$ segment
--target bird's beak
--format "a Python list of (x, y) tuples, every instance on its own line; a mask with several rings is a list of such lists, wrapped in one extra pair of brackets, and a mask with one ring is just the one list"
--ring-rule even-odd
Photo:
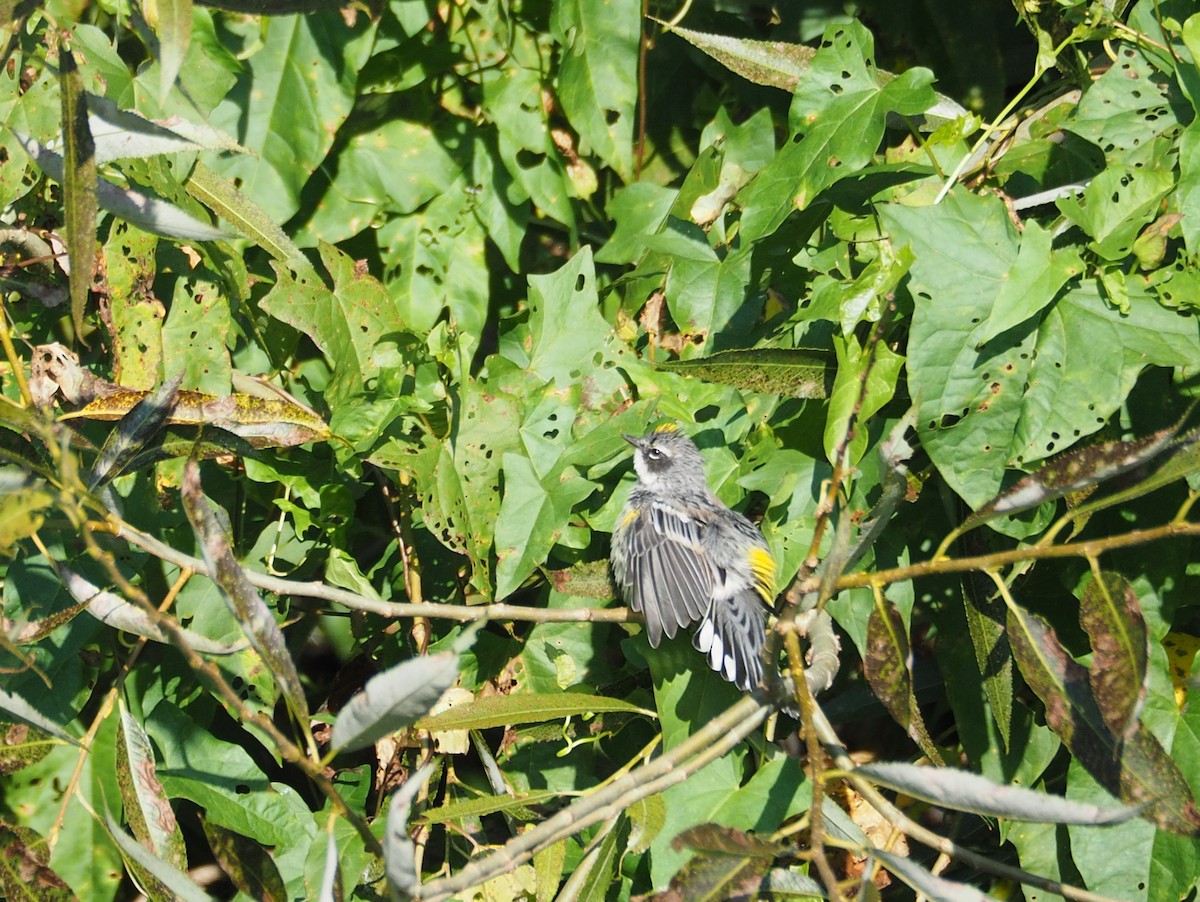
[(623, 437), (625, 440), (636, 447), (640, 447), (641, 439), (639, 436), (635, 436), (630, 434), (624, 434)]

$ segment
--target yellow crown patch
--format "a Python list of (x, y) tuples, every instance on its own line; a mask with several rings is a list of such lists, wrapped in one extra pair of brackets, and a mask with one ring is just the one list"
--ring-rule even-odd
[(679, 428), (677, 424), (672, 422), (666, 422), (654, 428), (653, 432), (657, 434), (672, 433), (678, 432)]

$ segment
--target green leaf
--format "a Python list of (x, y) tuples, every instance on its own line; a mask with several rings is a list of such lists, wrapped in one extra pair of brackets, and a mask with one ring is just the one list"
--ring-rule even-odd
[(906, 626), (895, 608), (879, 597), (868, 620), (866, 650), (863, 660), (864, 672), (872, 690), (895, 720), (936, 764), (943, 764), (941, 753), (929, 735), (913, 692), (911, 674), (911, 655)]
[(218, 864), (234, 885), (248, 897), (266, 902), (286, 902), (289, 897), (278, 868), (268, 852), (258, 843), (209, 821), (202, 816), (201, 821), (205, 836)]
[(504, 494), (495, 528), (496, 570), (496, 597), (501, 600), (512, 594), (533, 571), (545, 562), (550, 550), (562, 537), (574, 507), (593, 493), (597, 486), (578, 474), (572, 467), (564, 468), (543, 478), (538, 477), (529, 459), (517, 453), (506, 453), (503, 458)]
[(105, 823), (110, 835), (119, 847), (128, 867), (136, 874), (150, 878), (159, 885), (153, 888), (165, 892), (182, 902), (208, 902), (211, 898), (184, 873), (147, 850), (132, 838), (105, 812)]
[(239, 622), (247, 638), (261, 657), (280, 687), (289, 708), (298, 722), (307, 723), (309, 715), (305, 693), (282, 632), (272, 613), (250, 583), (233, 553), (228, 536), (228, 520), (219, 516), (202, 492), (198, 466), (194, 460), (185, 464), (181, 499), (185, 511), (198, 539), (210, 577), (217, 583), (228, 606)]
[(637, 80), (642, 8), (640, 0), (618, 0), (614, 3), (595, 0), (564, 0), (553, 5), (550, 28), (564, 49), (558, 80), (558, 95), (568, 119), (586, 144), (627, 182), (633, 177), (633, 138), (638, 91)]
[(129, 712), (123, 700), (118, 699), (120, 726), (117, 732), (116, 759), (116, 772), (126, 819), (139, 842), (165, 863), (180, 871), (188, 870), (183, 835), (156, 772), (156, 765), (149, 739), (142, 726)]
[(49, 853), (43, 837), (26, 828), (3, 823), (0, 828), (0, 890), (10, 902), (45, 900), (49, 902), (68, 902), (76, 898), (68, 886), (49, 866)]
[(652, 712), (624, 700), (578, 693), (559, 693), (548, 695), (515, 695), (480, 698), (469, 704), (460, 705), (442, 713), (422, 718), (415, 723), (418, 729), (434, 732), (480, 729), (559, 720), (566, 717), (612, 712), (635, 713), (653, 717)]
[(192, 36), (193, 0), (157, 0), (155, 6), (157, 21), (154, 25), (158, 43), (158, 53), (160, 68), (160, 102), (165, 102), (184, 63)]
[(276, 222), (286, 222), (299, 207), (301, 189), (332, 147), (334, 135), (351, 111), (358, 74), (370, 53), (376, 27), (372, 16), (356, 16), (351, 26), (339, 10), (326, 9), (306, 15), (272, 17), (262, 20), (261, 48), (243, 63), (244, 69), (235, 86), (208, 119), (213, 127), (237, 137), (238, 143), (254, 151), (255, 157), (241, 155), (214, 161), (213, 169), (232, 182)]
[(752, 241), (773, 233), (793, 210), (805, 210), (822, 190), (870, 164), (882, 137), (887, 113), (918, 114), (933, 104), (934, 96), (929, 87), (933, 74), (914, 67), (881, 89), (871, 61), (875, 44), (866, 29), (856, 22), (841, 26), (830, 26), (809, 70), (798, 83), (789, 116), (793, 131), (788, 142), (773, 159), (736, 198), (743, 210), (741, 236)]
[(64, 155), (62, 159), (58, 179), (62, 182), (65, 226), (70, 263), (69, 279), (72, 318), (76, 334), (83, 333), (83, 318), (90, 291), (94, 267), (97, 212), (97, 165), (92, 138), (88, 125), (87, 106), (81, 78), (72, 53), (66, 46), (60, 49), (62, 122)]
[(1124, 737), (1136, 728), (1145, 696), (1148, 665), (1148, 637), (1146, 624), (1133, 589), (1124, 578), (1114, 572), (1101, 571), (1099, 580), (1089, 573), (1080, 592), (1080, 624), (1088, 635), (1093, 649), (1093, 658), (1089, 670), (1092, 692), (1107, 727), (1115, 736)]
[(792, 93), (800, 80), (809, 70), (817, 50), (802, 44), (794, 44), (778, 41), (760, 41), (699, 32), (676, 26), (668, 29), (737, 74), (756, 84), (775, 87)]

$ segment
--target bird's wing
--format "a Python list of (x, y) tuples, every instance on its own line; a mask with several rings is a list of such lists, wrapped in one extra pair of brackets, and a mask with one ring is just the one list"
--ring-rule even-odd
[(674, 509), (657, 503), (653, 503), (625, 525), (628, 552), (621, 577), (622, 587), (633, 609), (644, 613), (650, 644), (657, 648), (663, 635), (674, 637), (679, 630), (699, 620), (709, 608), (715, 576), (702, 550), (700, 529), (697, 523)]
[(765, 638), (766, 610), (761, 597), (755, 589), (747, 587), (731, 594), (724, 594), (719, 590), (693, 641), (694, 646), (707, 656), (711, 668), (746, 692), (752, 691), (762, 680), (763, 672), (761, 656)]

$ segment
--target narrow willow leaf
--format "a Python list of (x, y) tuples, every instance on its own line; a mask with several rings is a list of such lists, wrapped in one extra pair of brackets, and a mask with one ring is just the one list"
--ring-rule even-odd
[(18, 721), (29, 725), (72, 745), (80, 746), (79, 741), (70, 736), (62, 726), (52, 721), (34, 708), (24, 698), (0, 689), (0, 710)]
[[(128, 602), (111, 592), (99, 588), (63, 564), (55, 564), (55, 569), (73, 598), (85, 605), (87, 613), (109, 626), (156, 642), (170, 644), (171, 640), (157, 625), (144, 610)], [(235, 654), (246, 649), (247, 643), (228, 645), (217, 642), (188, 628), (181, 628), (184, 638), (195, 651), (205, 654), (225, 656)]]
[(966, 519), (961, 529), (969, 529), (997, 516), (1014, 514), (1043, 503), (1103, 482), (1151, 461), (1168, 448), (1177, 433), (1179, 424), (1141, 439), (1127, 442), (1107, 442), (1076, 449), (1060, 455), (1036, 472), (1023, 478)]
[(211, 902), (212, 898), (184, 874), (156, 856), (128, 835), (114, 819), (105, 811), (105, 823), (108, 831), (132, 871), (138, 871), (153, 878), (171, 896), (183, 902)]
[(563, 840), (535, 853), (533, 857), (533, 865), (535, 870), (536, 890), (535, 902), (553, 902), (558, 896), (558, 891), (562, 881), (568, 841)]
[(550, 802), (559, 797), (557, 792), (546, 790), (542, 790), (514, 795), (488, 796), (458, 800), (438, 807), (424, 810), (418, 818), (421, 822), (433, 824), (453, 822), (466, 818), (476, 818), (495, 813), (506, 812), (523, 813), (532, 820), (534, 816), (529, 812), (530, 807)]
[(911, 678), (911, 654), (906, 629), (898, 612), (885, 602), (874, 607), (868, 620), (866, 650), (863, 663), (865, 674), (872, 690), (892, 716), (907, 732), (931, 760), (939, 764), (944, 763), (939, 751), (927, 731), (913, 692)]
[(1083, 803), (1021, 787), (1001, 785), (975, 773), (947, 767), (930, 767), (890, 762), (876, 762), (857, 767), (854, 772), (875, 783), (940, 806), (983, 815), (1033, 822), (1094, 825), (1119, 824), (1138, 815), (1139, 806), (1106, 807)]
[(1187, 783), (1177, 765), (1153, 735), (1141, 723), (1123, 742), (1108, 729), (1091, 692), (1087, 670), (1070, 658), (1045, 620), (1014, 605), (1009, 607), (1008, 630), (1016, 661), (1029, 686), (1044, 704), (1047, 724), (1063, 741), (1076, 759), (1102, 787), (1124, 802), (1143, 806), (1142, 815), (1164, 830), (1183, 835), (1200, 835), (1200, 813)]
[(93, 138), (98, 165), (122, 159), (137, 159), (185, 151), (214, 150), (245, 152), (243, 148), (225, 134), (205, 125), (193, 123), (177, 118), (163, 122), (152, 121), (133, 111), (121, 109), (109, 99), (90, 93), (86, 95), (89, 114), (89, 126)]
[[(297, 403), (239, 393), (217, 396), (194, 391), (181, 391), (165, 421), (171, 425), (198, 426), (204, 425), (217, 427), (242, 439), (255, 449), (290, 447), (312, 441), (325, 441), (331, 436), (327, 425), (317, 414)], [(104, 421), (121, 419), (146, 397), (147, 393), (113, 387), (79, 410), (65, 415), (60, 419), (85, 418)]]
[(730, 385), (744, 390), (771, 393), (789, 397), (827, 399), (833, 387), (835, 370), (832, 355), (824, 351), (773, 348), (724, 351), (702, 358), (663, 364), (660, 368), (712, 382)]
[[(668, 30), (678, 35), (733, 72), (753, 83), (776, 88), (792, 93), (808, 69), (817, 50), (802, 44), (734, 38), (672, 26)], [(951, 98), (938, 94), (936, 102), (926, 112), (927, 117), (950, 121), (968, 115), (967, 110)], [(882, 87), (896, 78), (895, 74), (878, 69), (878, 83)]]
[(1005, 629), (1005, 607), (988, 580), (979, 575), (968, 574), (961, 584), (964, 603), (963, 609), (974, 654), (988, 706), (1004, 746), (1007, 750), (1010, 741), (1013, 700), (1013, 661), (1011, 649)]
[(742, 39), (700, 32), (674, 26), (670, 31), (687, 41), (731, 71), (756, 84), (777, 88), (792, 93), (802, 75), (807, 71), (816, 52), (813, 48), (800, 44)]
[(50, 867), (50, 853), (44, 838), (29, 828), (0, 822), (0, 896), (12, 902), (34, 902), (70, 902), (77, 898), (70, 888)]
[(523, 695), (495, 696), (477, 700), (471, 704), (458, 706), (445, 712), (418, 720), (416, 725), (419, 729), (435, 732), (455, 730), (486, 729), (494, 727), (551, 721), (578, 715), (617, 712), (634, 713), (655, 717), (653, 712), (619, 699), (569, 692), (550, 695)]
[(249, 898), (269, 902), (287, 902), (290, 898), (276, 864), (267, 851), (259, 843), (210, 821), (202, 815), (201, 822), (210, 848), (218, 864), (234, 885)]
[(457, 681), (459, 662), (457, 653), (444, 652), (408, 660), (369, 679), (363, 688), (339, 712), (333, 728), (331, 745), (337, 751), (351, 751), (372, 745), (378, 740), (414, 723), (430, 711), (449, 687)]
[(227, 536), (227, 530), (202, 492), (198, 464), (193, 459), (185, 465), (181, 490), (181, 498), (185, 512), (197, 536), (209, 573), (250, 642), (261, 657), (280, 687), (290, 710), (298, 722), (307, 723), (309, 716), (305, 694), (282, 632), (272, 613), (250, 583), (234, 555)]
[(265, 250), (276, 260), (300, 271), (312, 273), (312, 265), (279, 225), (230, 182), (202, 164), (196, 164), (185, 186), (191, 195), (217, 213), (220, 218), (235, 227), (246, 237)]
[(879, 849), (875, 849), (872, 854), (890, 871), (919, 894), (936, 902), (984, 902), (995, 899), (969, 885), (947, 880), (932, 873), (909, 858)]
[(77, 335), (83, 333), (83, 317), (91, 286), (96, 253), (97, 189), (98, 175), (93, 143), (88, 125), (87, 105), (82, 80), (71, 51), (63, 46), (60, 51), (62, 125), (64, 144), (63, 170), (66, 176), (58, 179), (63, 185), (64, 219), (70, 266), (68, 277), (73, 324)]
[(138, 841), (164, 862), (177, 870), (187, 872), (187, 861), (183, 836), (163, 787), (157, 776), (154, 754), (148, 737), (141, 725), (129, 713), (123, 699), (118, 699), (120, 724), (116, 746), (116, 776), (124, 807), (125, 817)]
[(1080, 624), (1088, 635), (1093, 649), (1093, 658), (1089, 671), (1092, 693), (1108, 728), (1118, 736), (1127, 737), (1136, 727), (1145, 698), (1148, 673), (1149, 640), (1145, 622), (1136, 595), (1127, 581), (1115, 572), (1103, 571), (1098, 581), (1089, 573), (1080, 596)]
[[(161, 236), (185, 240), (204, 241), (230, 237), (226, 231), (203, 222), (176, 206), (145, 195), (132, 189), (123, 188), (104, 179), (98, 179), (94, 189), (97, 202), (102, 209), (137, 226), (144, 231)], [(51, 178), (64, 184), (64, 158), (26, 135), (14, 132), (18, 140), (43, 172)]]
[(385, 865), (388, 884), (396, 898), (407, 901), (417, 899), (420, 887), (420, 877), (416, 865), (415, 846), (408, 834), (408, 824), (412, 803), (433, 771), (432, 764), (426, 764), (412, 774), (391, 797), (388, 808), (384, 843)]
[(176, 396), (184, 375), (182, 368), (173, 378), (164, 381), (160, 387), (153, 392), (143, 393), (143, 398), (122, 417), (117, 428), (111, 432), (93, 466), (88, 483), (89, 490), (93, 490), (121, 474), (129, 463), (166, 422), (175, 404)]

